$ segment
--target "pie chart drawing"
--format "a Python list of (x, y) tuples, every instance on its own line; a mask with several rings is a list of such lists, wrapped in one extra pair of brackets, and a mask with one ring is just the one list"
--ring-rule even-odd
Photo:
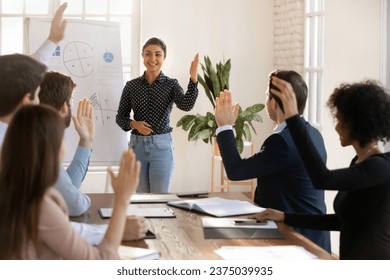
[(73, 75), (80, 78), (86, 77), (93, 73), (93, 50), (91, 46), (86, 43), (78, 41), (74, 41), (67, 44), (63, 51), (63, 56), (64, 64), (67, 70)]
[(106, 52), (103, 54), (103, 58), (105, 62), (110, 63), (114, 60), (114, 55), (110, 52)]

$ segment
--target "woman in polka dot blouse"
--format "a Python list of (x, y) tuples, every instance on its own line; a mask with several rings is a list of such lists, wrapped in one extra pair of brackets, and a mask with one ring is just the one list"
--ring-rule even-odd
[[(139, 77), (127, 82), (123, 90), (116, 118), (117, 124), (125, 131), (131, 131), (131, 135), (129, 147), (135, 151), (137, 158), (141, 163), (141, 172), (139, 184), (137, 192), (144, 193), (162, 193), (169, 192), (169, 186), (173, 171), (174, 162), (173, 151), (173, 143), (171, 135), (172, 129), (170, 125), (170, 115), (174, 102), (178, 109), (185, 111), (190, 111), (194, 106), (198, 95), (197, 78), (199, 59), (199, 53), (196, 54), (190, 68), (190, 79), (186, 94), (179, 84), (177, 79), (170, 78), (164, 75), (161, 69), (167, 54), (167, 49), (165, 44), (161, 39), (155, 38), (150, 38), (144, 45), (142, 51), (143, 60), (146, 70), (143, 75)], [(133, 112), (133, 118), (129, 117), (132, 110)]]

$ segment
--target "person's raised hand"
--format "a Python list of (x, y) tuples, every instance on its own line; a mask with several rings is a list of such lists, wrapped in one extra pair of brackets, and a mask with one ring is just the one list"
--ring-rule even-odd
[(239, 106), (237, 102), (233, 107), (232, 103), (232, 99), (231, 92), (227, 90), (224, 90), (224, 91), (220, 93), (219, 97), (216, 98), (215, 111), (215, 118), (218, 125), (218, 126), (229, 125), (234, 125), (235, 122), (238, 116)]
[(77, 112), (77, 116), (72, 116), (75, 128), (80, 137), (80, 145), (87, 148), (92, 149), (92, 145), (94, 140), (95, 134), (95, 125), (92, 105), (90, 103), (89, 99), (84, 98), (79, 101)]
[(124, 151), (121, 158), (118, 175), (115, 175), (111, 168), (108, 168), (108, 173), (111, 179), (111, 184), (115, 194), (115, 199), (119, 199), (123, 200), (127, 203), (130, 203), (130, 198), (136, 189), (138, 185), (139, 181), (140, 168), (141, 166), (140, 162), (136, 160), (136, 156), (133, 150), (129, 149)]
[(272, 76), (271, 79), (272, 84), (277, 87), (279, 91), (275, 89), (270, 89), (271, 93), (274, 94), (279, 97), (283, 104), (284, 114), (286, 119), (296, 115), (298, 114), (298, 111), (296, 97), (295, 93), (290, 83), (276, 77), (277, 76)]
[(58, 8), (52, 20), (48, 40), (52, 41), (53, 43), (57, 44), (62, 40), (64, 39), (65, 35), (65, 30), (67, 25), (67, 21), (63, 19), (63, 15), (65, 10), (67, 7), (67, 2), (65, 2)]
[(198, 77), (197, 79), (198, 73), (199, 57), (199, 53), (196, 53), (194, 58), (192, 62), (191, 61), (190, 72), (190, 76), (191, 80), (193, 83), (197, 83), (198, 81)]

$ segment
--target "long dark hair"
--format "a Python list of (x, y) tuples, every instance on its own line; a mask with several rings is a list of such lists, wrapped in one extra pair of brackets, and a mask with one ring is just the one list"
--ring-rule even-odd
[(3, 212), (0, 216), (0, 259), (20, 259), (23, 255), (23, 250), (31, 240), (36, 245), (41, 203), (46, 190), (55, 183), (58, 177), (60, 161), (59, 154), (61, 148), (64, 131), (64, 123), (58, 112), (46, 105), (27, 105), (17, 111), (7, 130), (2, 148), (0, 162), (0, 208)]

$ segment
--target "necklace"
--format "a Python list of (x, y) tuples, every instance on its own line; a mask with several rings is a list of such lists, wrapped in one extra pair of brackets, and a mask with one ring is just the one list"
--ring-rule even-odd
[(369, 157), (371, 152), (378, 147), (378, 144), (375, 144), (375, 145), (368, 149), (366, 153), (361, 157), (356, 160), (356, 163), (359, 163), (363, 161)]

